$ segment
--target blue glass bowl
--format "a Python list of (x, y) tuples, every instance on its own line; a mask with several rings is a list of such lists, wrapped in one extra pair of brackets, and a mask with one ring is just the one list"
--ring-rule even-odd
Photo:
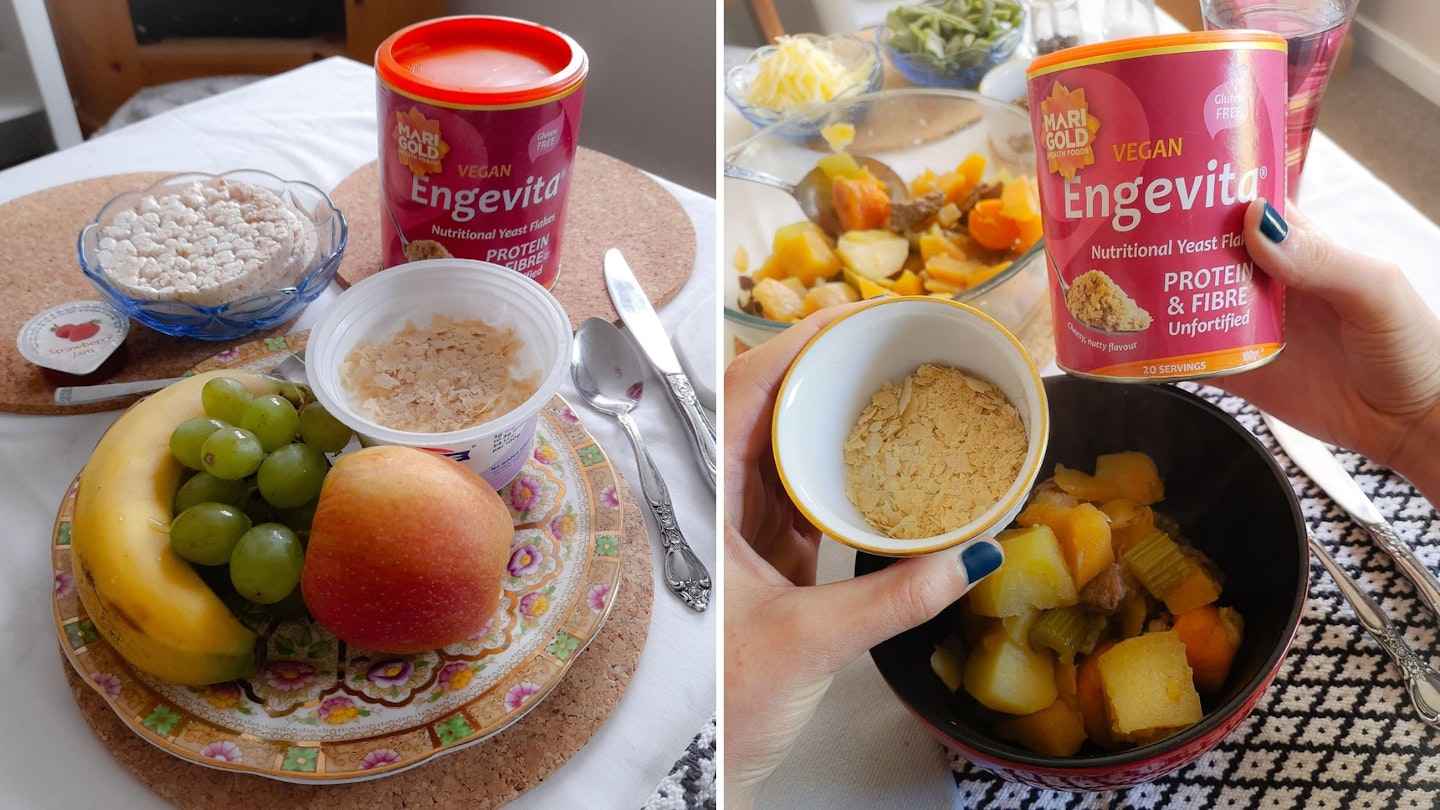
[[(822, 36), (815, 34), (800, 34), (791, 38), (810, 40), (818, 49), (830, 52), (843, 64), (854, 78), (853, 83), (835, 93), (830, 102), (850, 98), (879, 89), (884, 80), (884, 64), (878, 48), (874, 43), (849, 34)], [(769, 45), (756, 50), (744, 63), (731, 69), (726, 76), (724, 91), (726, 96), (738, 109), (745, 118), (758, 128), (762, 129), (781, 120), (818, 107), (827, 102), (819, 101), (801, 104), (782, 110), (752, 105), (746, 101), (752, 84), (758, 75), (761, 61), (777, 50), (777, 46)], [(834, 121), (824, 120), (816, 122), (813, 130), (794, 134), (803, 137), (816, 135), (821, 127)]]
[(988, 72), (1011, 57), (1022, 40), (1024, 18), (1021, 22), (1007, 32), (995, 38), (988, 46), (961, 51), (943, 59), (927, 54), (918, 54), (897, 50), (892, 43), (893, 31), (887, 26), (880, 26), (878, 39), (886, 57), (907, 80), (918, 86), (960, 89), (975, 89)]
[[(219, 175), (192, 173), (169, 176), (144, 189), (125, 193), (110, 200), (81, 232), (78, 241), (79, 262), (85, 275), (108, 303), (143, 325), (167, 335), (206, 340), (230, 340), (283, 325), (293, 319), (330, 284), (337, 272), (348, 240), (348, 228), (344, 217), (325, 192), (306, 182), (285, 180), (260, 170), (238, 170)], [(269, 189), (314, 223), (317, 239), (316, 252), (296, 284), (249, 294), (221, 304), (208, 306), (169, 300), (150, 300), (131, 297), (113, 284), (99, 260), (99, 243), (103, 229), (122, 211), (135, 208), (145, 195), (163, 196), (196, 182), (212, 182), (223, 180), (249, 183)]]

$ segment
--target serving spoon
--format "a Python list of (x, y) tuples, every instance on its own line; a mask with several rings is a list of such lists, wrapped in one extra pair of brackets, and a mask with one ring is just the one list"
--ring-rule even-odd
[(678, 525), (668, 490), (630, 413), (639, 404), (645, 375), (644, 366), (625, 335), (609, 321), (592, 316), (581, 324), (572, 347), (571, 370), (573, 380), (581, 396), (590, 407), (615, 417), (629, 438), (637, 460), (642, 492), (660, 530), (665, 555), (664, 572), (668, 587), (692, 609), (700, 613), (708, 607), (712, 585), (709, 573), (702, 561), (693, 552)]
[[(775, 176), (754, 170), (726, 161), (724, 165), (724, 176), (769, 186), (785, 192), (795, 199), (808, 219), (820, 226), (829, 236), (836, 237), (844, 232), (834, 208), (831, 192), (833, 181), (819, 165), (812, 169), (796, 184), (791, 184)], [(886, 185), (892, 200), (904, 200), (907, 186), (894, 170), (882, 162), (866, 156), (853, 156), (863, 168), (868, 168), (871, 174)]]

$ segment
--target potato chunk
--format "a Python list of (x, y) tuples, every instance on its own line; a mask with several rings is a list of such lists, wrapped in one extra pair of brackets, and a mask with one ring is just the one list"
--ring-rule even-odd
[(1002, 630), (988, 632), (970, 652), (964, 666), (963, 685), (967, 692), (983, 705), (993, 710), (1010, 714), (1023, 715), (1039, 711), (1054, 702), (1058, 695), (1055, 673), (1055, 658), (1049, 651), (1035, 652), (1027, 646), (1016, 643)]
[(1177, 633), (1173, 631), (1147, 633), (1122, 641), (1098, 656), (1097, 665), (1113, 731), (1121, 738), (1136, 741), (1151, 739), (1158, 733), (1191, 725), (1202, 719), (1200, 698), (1194, 684), (1185, 646)]
[(999, 569), (976, 585), (968, 595), (973, 610), (977, 615), (1003, 617), (1020, 615), (1031, 608), (1044, 609), (1078, 603), (1078, 592), (1054, 532), (1047, 526), (1039, 526), (1002, 532), (997, 538), (1004, 552), (1005, 560)]

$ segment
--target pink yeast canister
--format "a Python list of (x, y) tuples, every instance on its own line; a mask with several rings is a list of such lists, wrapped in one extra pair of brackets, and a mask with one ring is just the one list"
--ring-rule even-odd
[(1054, 52), (1032, 61), (1027, 73), (1058, 365), (1074, 375), (1123, 382), (1155, 382), (1209, 377), (1251, 369), (1272, 360), (1283, 348), (1284, 288), (1253, 264), (1244, 244), (1243, 221), (1248, 203), (1262, 196), (1283, 213), (1285, 185), (1286, 44), (1280, 37), (1259, 32), (1210, 31), (1119, 40)]
[(522, 20), (484, 15), (433, 19), (401, 29), (385, 40), (377, 51), (379, 134), (379, 169), (382, 203), (382, 268), (417, 260), (450, 257), (481, 260), (510, 267), (552, 289), (558, 279), (561, 243), (588, 67), (586, 54), (573, 39), (554, 29)]

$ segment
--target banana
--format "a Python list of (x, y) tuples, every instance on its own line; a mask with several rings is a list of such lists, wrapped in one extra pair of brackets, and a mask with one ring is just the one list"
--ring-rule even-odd
[(74, 508), (71, 542), (78, 594), (101, 635), (134, 667), (163, 680), (188, 685), (202, 685), (245, 677), (256, 671), (256, 634), (242, 625), (185, 560), (171, 551), (168, 538), (172, 502), (184, 472), (169, 450), (169, 435), (182, 420), (202, 413), (200, 394), (206, 380), (226, 375), (241, 380), (256, 394), (278, 392), (277, 380), (244, 372), (222, 370), (195, 375), (159, 391), (126, 411), (104, 434), (82, 472)]

